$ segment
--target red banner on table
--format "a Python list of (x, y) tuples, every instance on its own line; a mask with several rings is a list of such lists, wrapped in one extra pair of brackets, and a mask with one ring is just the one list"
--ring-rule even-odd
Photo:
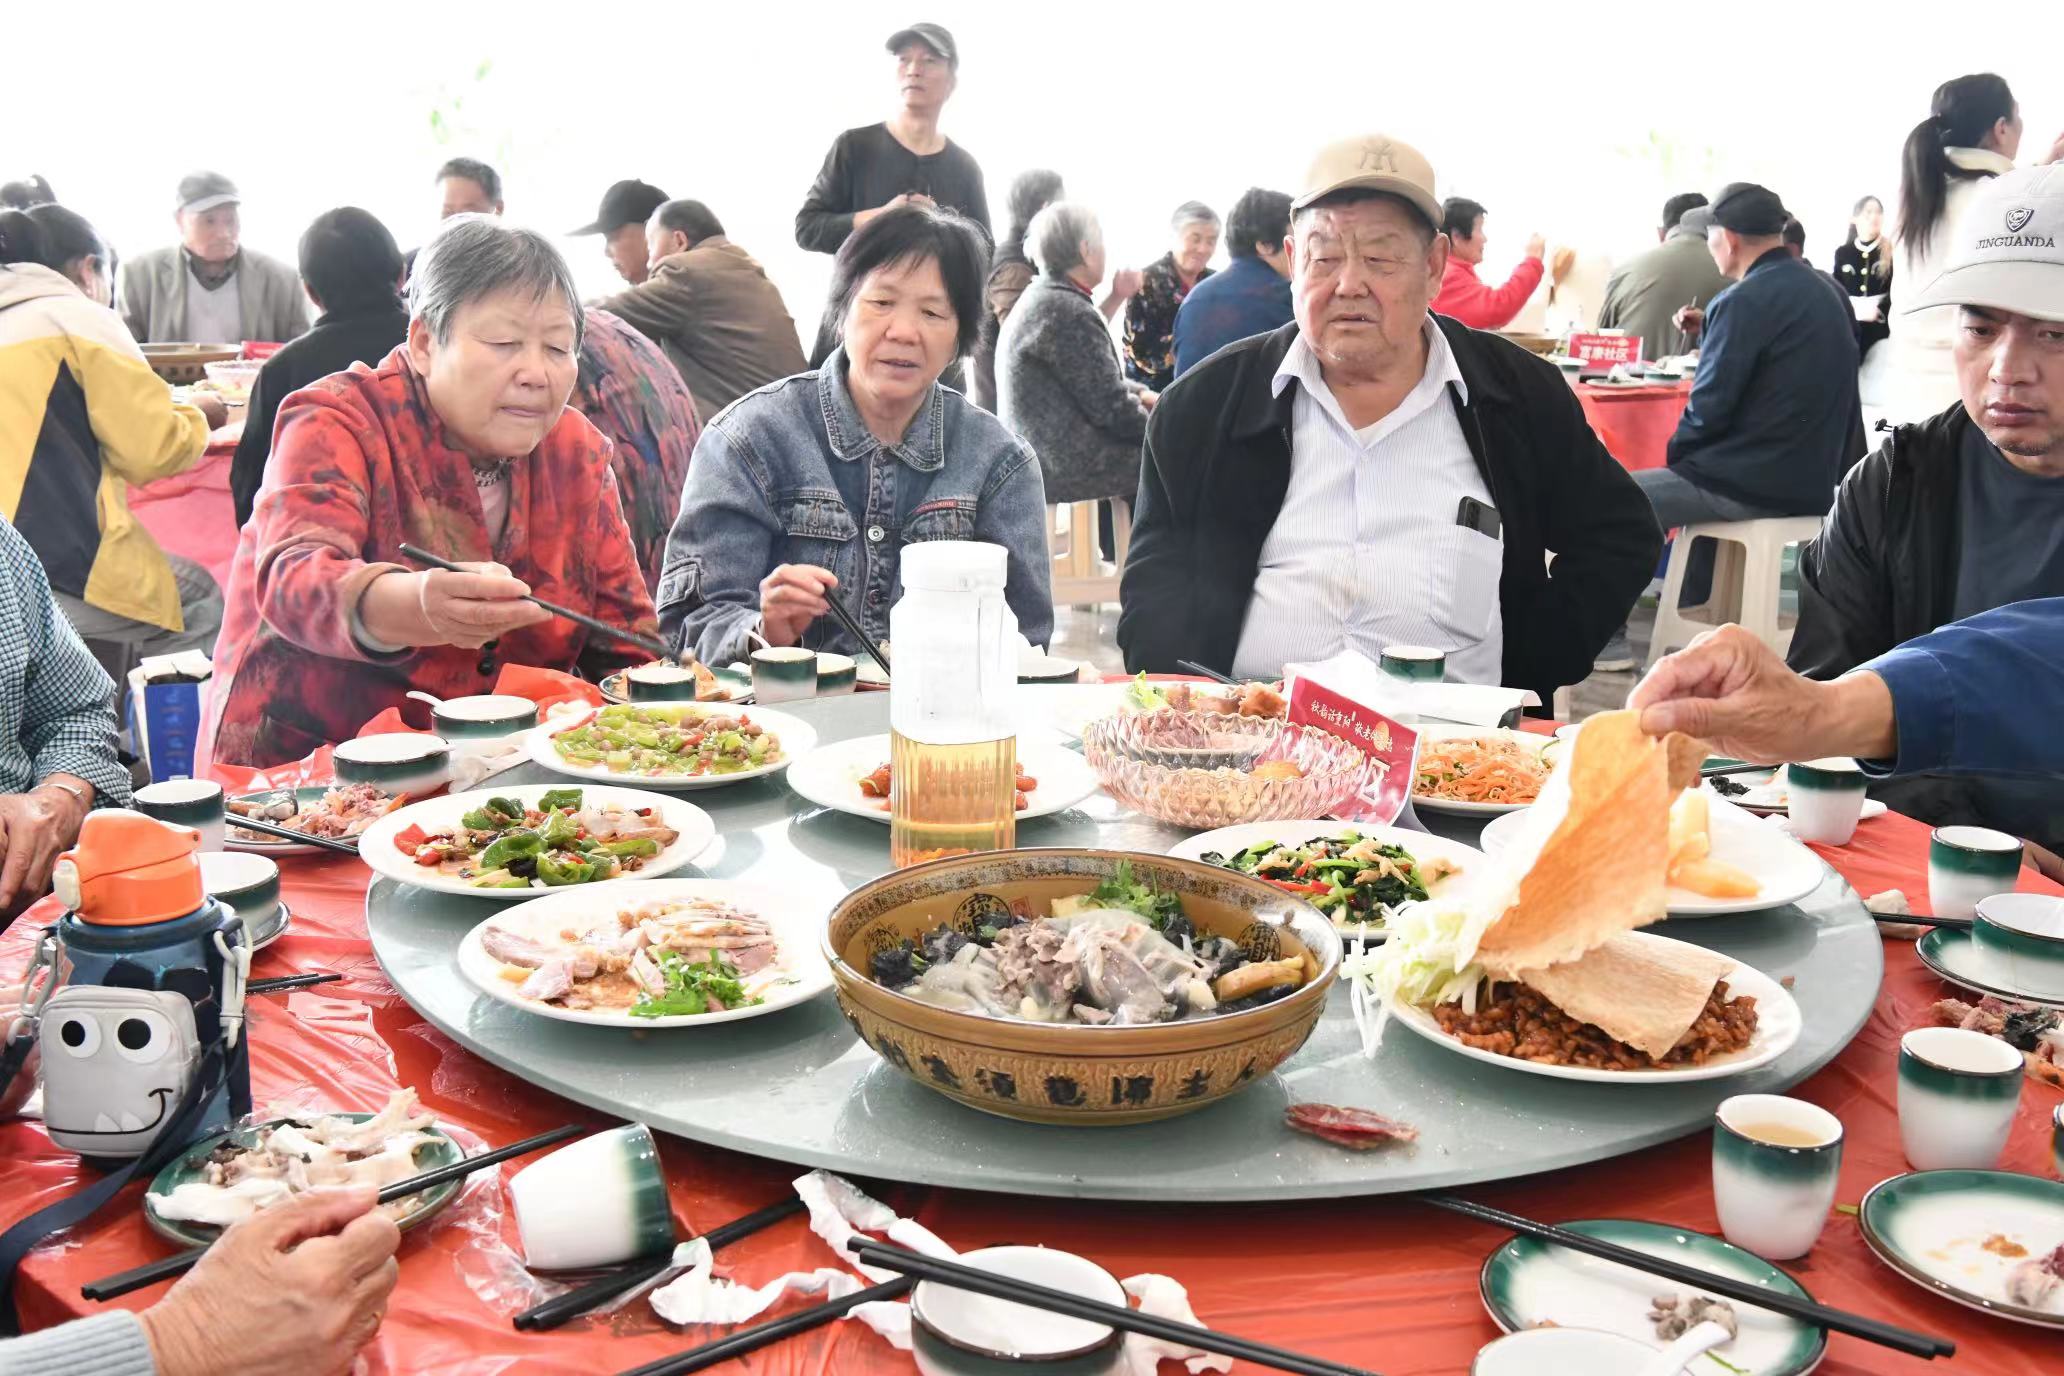
[(1346, 820), (1391, 824), (1402, 811), (1410, 791), (1417, 738), (1417, 730), (1319, 685), (1307, 677), (1298, 677), (1292, 689), (1288, 719), (1293, 723), (1327, 731), (1352, 743), (1377, 762), (1380, 767), (1360, 795), (1333, 810), (1336, 816)]
[(1588, 362), (1604, 364), (1632, 364), (1641, 360), (1641, 336), (1574, 332), (1568, 337), (1566, 348), (1568, 356)]

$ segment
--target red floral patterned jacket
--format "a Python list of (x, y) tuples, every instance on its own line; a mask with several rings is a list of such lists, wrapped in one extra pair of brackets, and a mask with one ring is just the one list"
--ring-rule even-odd
[[(388, 707), (402, 707), (411, 688), (446, 697), (491, 691), (497, 669), (480, 651), (436, 645), (378, 657), (356, 643), (350, 629), (351, 612), (368, 584), (386, 571), (414, 567), (398, 551), (404, 541), (456, 561), (499, 561), (542, 597), (651, 636), (657, 620), (620, 507), (608, 443), (582, 415), (569, 408), (536, 449), (513, 465), (507, 527), (492, 546), (468, 458), (450, 445), (405, 352), (399, 347), (375, 369), (359, 363), (294, 394), (281, 406), (267, 478), (235, 554), (202, 742), (204, 758), (265, 767), (298, 759), (322, 744), (348, 739), (369, 719)], [(555, 618), (505, 636), (494, 659), (598, 675), (645, 658), (631, 647), (595, 639), (575, 624)]]

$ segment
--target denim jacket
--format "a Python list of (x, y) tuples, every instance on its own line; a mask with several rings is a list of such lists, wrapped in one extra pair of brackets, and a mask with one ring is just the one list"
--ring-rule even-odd
[[(1006, 596), (1023, 635), (1036, 646), (1048, 643), (1053, 623), (1042, 476), (1033, 451), (998, 420), (937, 383), (899, 443), (885, 446), (867, 430), (846, 385), (846, 358), (840, 348), (818, 370), (783, 379), (741, 398), (707, 425), (695, 450), (678, 516), (669, 536), (657, 600), (664, 638), (708, 663), (727, 664), (749, 653), (748, 630), (759, 627), (761, 579), (783, 563), (827, 567), (839, 580), (838, 594), (876, 640), (887, 638), (889, 611), (901, 595), (900, 554), (903, 545), (942, 538), (997, 543), (1010, 552)], [(828, 616), (811, 625), (802, 639), (807, 648), (857, 655), (861, 648)]]

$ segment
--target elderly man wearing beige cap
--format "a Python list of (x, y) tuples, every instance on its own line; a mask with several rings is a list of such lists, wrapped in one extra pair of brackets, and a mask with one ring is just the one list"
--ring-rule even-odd
[(1533, 689), (1544, 696), (1589, 674), (1593, 656), (1632, 608), (1660, 554), (1661, 536), (1647, 501), (1588, 427), (1572, 391), (1553, 367), (1504, 340), (1428, 313), (1449, 256), (1432, 167), (1413, 147), (1382, 134), (1334, 142), (1319, 153), (1295, 202), (1286, 248), (1292, 263), (1293, 324), (1228, 347), (1184, 374), (1163, 396), (1150, 421), (1118, 635), (1130, 670), (1169, 671), (1186, 659), (1245, 676), (1274, 678), (1287, 662), (1319, 660), (1351, 648), (1374, 660), (1386, 644), (1418, 644), (1444, 652), (1450, 679)]
[[(1848, 471), (1822, 533), (1800, 556), (1800, 619), (1788, 657), (1793, 668), (1813, 679), (1831, 679), (1940, 626), (2017, 601), (2064, 596), (2064, 164), (2007, 172), (1987, 182), (1946, 234), (1948, 266), (1905, 306), (1955, 317), (1951, 355), (1962, 399), (1931, 419), (1897, 427), (1881, 448)], [(1891, 805), (1933, 824), (1978, 824), (2006, 830), (2055, 851), (2064, 850), (2064, 815), (2053, 779), (2005, 780), (1923, 776), (1886, 785), (1880, 791)]]

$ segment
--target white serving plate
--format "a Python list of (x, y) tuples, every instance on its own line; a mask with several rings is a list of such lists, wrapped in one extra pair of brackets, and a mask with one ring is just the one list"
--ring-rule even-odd
[(1730, 1055), (1714, 1058), (1701, 1065), (1678, 1068), (1623, 1071), (1550, 1064), (1519, 1059), (1466, 1045), (1443, 1030), (1429, 1011), (1390, 1000), (1385, 1001), (1391, 1017), (1415, 1033), (1460, 1055), (1520, 1072), (1583, 1082), (1625, 1084), (1670, 1084), (1726, 1078), (1769, 1064), (1795, 1044), (1802, 1030), (1802, 1015), (1791, 995), (1774, 978), (1739, 963), (1723, 980), (1735, 996), (1755, 996), (1760, 1021), (1750, 1045)]
[[(823, 921), (823, 904), (791, 892), (737, 881), (706, 879), (665, 879), (652, 881), (623, 880), (553, 890), (545, 896), (501, 910), (466, 933), (457, 950), (457, 963), (462, 977), (487, 998), (546, 1018), (595, 1026), (647, 1029), (713, 1025), (764, 1016), (812, 999), (832, 986), (831, 972), (819, 950), (817, 930)], [(522, 934), (558, 932), (567, 921), (634, 904), (700, 899), (724, 902), (766, 918), (775, 931), (781, 961), (797, 982), (768, 990), (762, 1004), (701, 1015), (645, 1018), (625, 1012), (566, 1009), (519, 996), (519, 985), (502, 977), (503, 964), (487, 954), (481, 944), (486, 927), (497, 924)]]
[[(1825, 865), (1812, 851), (1775, 825), (1761, 821), (1717, 795), (1709, 797), (1713, 859), (1744, 870), (1763, 884), (1760, 894), (1743, 898), (1713, 898), (1671, 885), (1666, 892), (1669, 917), (1711, 916), (1764, 910), (1793, 903), (1813, 892), (1825, 878)], [(1480, 838), (1485, 852), (1494, 857), (1506, 850), (1523, 819), (1510, 814), (1487, 823)]]
[(1079, 685), (1019, 685), (1020, 716), (1027, 720), (1037, 719), (1048, 723), (1070, 740), (1081, 740), (1089, 724), (1124, 710), (1130, 685), (1126, 683)]
[[(1503, 728), (1489, 728), (1426, 722), (1419, 729), (1421, 741), (1471, 737), (1502, 738), (1513, 740), (1539, 754), (1556, 740), (1553, 736)], [(1532, 803), (1488, 803), (1432, 798), (1413, 791), (1411, 798), (1414, 807), (1459, 815), (1494, 816), (1520, 811)]]
[[(1384, 844), (1402, 846), (1417, 860), (1443, 859), (1459, 869), (1432, 892), (1453, 894), (1484, 866), (1485, 851), (1444, 837), (1400, 827), (1335, 820), (1292, 820), (1240, 824), (1195, 835), (1168, 850), (1172, 857), (1201, 861), (1208, 854), (1234, 855), (1254, 845), (1271, 842), (1295, 846), (1316, 839), (1337, 837), (1351, 832)], [(1383, 932), (1373, 924), (1349, 923), (1342, 929), (1351, 932), (1373, 931), (1379, 939)]]
[[(890, 812), (859, 792), (859, 780), (890, 760), (890, 736), (879, 735), (846, 740), (822, 747), (793, 761), (785, 779), (796, 793), (813, 804), (888, 825)], [(1017, 749), (1019, 763), (1040, 785), (1028, 797), (1028, 808), (1015, 814), (1020, 821), (1044, 817), (1071, 808), (1098, 791), (1098, 779), (1081, 755), (1064, 747), (1038, 744), (1020, 737)]]
[(648, 775), (577, 765), (561, 758), (552, 740), (557, 734), (585, 725), (587, 717), (542, 724), (526, 736), (526, 749), (532, 761), (559, 774), (589, 782), (672, 791), (712, 788), (776, 774), (789, 767), (790, 762), (816, 748), (816, 730), (798, 718), (756, 707), (741, 709), (721, 705), (657, 703), (637, 706), (698, 711), (706, 716), (727, 715), (758, 723), (778, 738), (783, 755), (779, 761), (736, 773), (692, 777)]
[[(544, 784), (488, 788), (434, 798), (406, 806), (382, 817), (360, 837), (360, 858), (377, 873), (401, 882), (436, 892), (508, 902), (526, 900), (555, 890), (536, 881), (531, 889), (477, 888), (465, 881), (416, 864), (401, 851), (394, 838), (414, 824), (429, 833), (453, 828), (464, 814), (499, 796), (534, 808), (545, 793), (574, 785)], [(715, 840), (716, 825), (705, 811), (679, 799), (635, 789), (582, 783), (583, 803), (611, 804), (630, 810), (652, 808), (665, 825), (681, 833), (675, 842), (622, 880), (637, 883), (665, 876), (689, 864)], [(600, 884), (565, 886), (592, 890)]]

